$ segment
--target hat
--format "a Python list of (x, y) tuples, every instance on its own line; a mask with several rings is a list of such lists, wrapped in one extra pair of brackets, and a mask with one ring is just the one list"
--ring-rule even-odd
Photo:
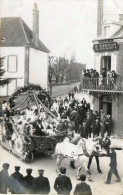
[(16, 171), (17, 170), (20, 170), (20, 166), (15, 166)]
[(32, 172), (32, 169), (29, 168), (25, 170), (28, 172)]
[(8, 163), (4, 163), (2, 166), (4, 167), (2, 168), (8, 168), (9, 166), (9, 164)]
[(80, 175), (80, 179), (81, 181), (85, 181), (86, 179), (86, 175)]
[(44, 170), (43, 169), (39, 169), (38, 172), (40, 173), (44, 173)]

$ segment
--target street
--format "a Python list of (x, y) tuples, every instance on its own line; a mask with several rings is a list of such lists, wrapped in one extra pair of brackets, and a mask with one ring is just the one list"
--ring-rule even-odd
[[(96, 164), (95, 159), (93, 159), (91, 167), (92, 179), (94, 180), (91, 182), (87, 181), (87, 183), (91, 186), (92, 192), (93, 195), (109, 195), (109, 191), (111, 195), (122, 195), (123, 193), (123, 171), (122, 173), (123, 167), (123, 151), (117, 151), (117, 157), (118, 171), (122, 181), (121, 183), (115, 183), (116, 178), (113, 174), (112, 179), (112, 180), (110, 185), (106, 185), (104, 182), (106, 181), (107, 175), (109, 168), (109, 158), (107, 157), (101, 157), (100, 160), (100, 166), (103, 173), (104, 174), (99, 174), (96, 169)], [(2, 169), (2, 164), (6, 162), (10, 164), (9, 173), (9, 175), (14, 172), (14, 166), (19, 166), (21, 167), (20, 171), (25, 177), (26, 173), (26, 168), (32, 168), (33, 170), (32, 176), (37, 177), (38, 175), (38, 169), (44, 169), (45, 171), (44, 176), (48, 177), (50, 182), (51, 190), (50, 194), (53, 195), (57, 194), (54, 189), (53, 187), (56, 176), (57, 178), (56, 168), (55, 157), (53, 156), (42, 156), (38, 157), (31, 163), (27, 164), (23, 162), (19, 159), (11, 154), (0, 146), (0, 169)], [(71, 193), (72, 195), (72, 193), (75, 188), (75, 185), (80, 182), (78, 181), (77, 181), (75, 176), (76, 174), (76, 169), (73, 170), (69, 167), (69, 161), (70, 160), (66, 159), (61, 164), (67, 168), (67, 174), (71, 179), (73, 185), (73, 189)], [(112, 139), (112, 144), (123, 145), (123, 140)], [(77, 169), (77, 161), (76, 163), (76, 167)]]

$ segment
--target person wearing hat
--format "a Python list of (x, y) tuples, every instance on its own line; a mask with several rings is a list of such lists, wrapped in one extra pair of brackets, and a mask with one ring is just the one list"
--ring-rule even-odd
[(72, 184), (70, 179), (67, 175), (66, 177), (66, 168), (65, 167), (61, 167), (60, 170), (61, 174), (57, 177), (54, 184), (54, 188), (58, 194), (62, 194), (67, 195), (65, 194), (69, 195), (72, 189)]
[(78, 184), (76, 186), (73, 194), (76, 195), (92, 195), (92, 193), (91, 189), (89, 185), (85, 183), (86, 177), (86, 175), (80, 175), (80, 180), (82, 181)]
[(33, 187), (34, 177), (30, 174), (32, 173), (32, 169), (26, 169), (26, 171), (27, 175), (24, 177), (23, 178), (23, 185), (25, 189), (27, 195), (28, 194), (32, 194), (33, 192)]
[[(96, 161), (97, 167), (97, 169), (98, 173), (102, 174), (101, 167), (100, 169), (99, 157), (97, 155), (93, 156), (95, 155), (93, 153), (89, 158), (88, 165), (88, 169), (89, 171), (92, 161), (93, 157), (95, 157)], [(96, 136), (95, 134), (94, 141), (99, 141), (99, 139), (97, 135)]]
[(100, 125), (99, 118), (96, 118), (95, 123), (93, 125), (92, 129), (93, 133), (93, 137), (95, 137), (95, 135), (99, 136), (100, 132), (100, 127), (101, 129)]
[(34, 195), (35, 193), (38, 194), (49, 194), (50, 190), (50, 184), (48, 178), (43, 176), (44, 172), (44, 170), (43, 169), (39, 169), (38, 171), (39, 175), (39, 177), (36, 177), (34, 180), (33, 185), (33, 189)]
[(19, 166), (15, 166), (15, 172), (14, 173), (10, 175), (10, 179), (11, 185), (9, 189), (10, 192), (14, 194), (17, 194), (24, 193), (24, 189), (22, 185), (23, 177), (23, 175), (19, 172), (20, 168)]
[(7, 194), (7, 189), (9, 188), (10, 184), (10, 179), (8, 174), (9, 164), (8, 163), (4, 163), (2, 166), (3, 168), (0, 173), (0, 193), (3, 194)]
[(107, 180), (105, 183), (108, 184), (110, 184), (112, 175), (113, 173), (116, 177), (118, 179), (114, 182), (121, 182), (121, 179), (118, 172), (117, 167), (117, 161), (116, 156), (117, 158), (116, 153), (114, 148), (111, 148), (111, 151), (106, 153), (108, 154), (103, 156), (111, 157), (110, 158), (110, 165), (109, 163), (110, 169), (108, 173)]

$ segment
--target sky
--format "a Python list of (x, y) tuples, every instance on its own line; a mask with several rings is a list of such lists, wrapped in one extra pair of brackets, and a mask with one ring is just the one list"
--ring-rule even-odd
[[(70, 59), (73, 54), (78, 62), (86, 63), (88, 68), (93, 67), (94, 63), (94, 53), (92, 47), (93, 47), (92, 40), (96, 39), (97, 24), (96, 26), (97, 18), (97, 0), (0, 0), (0, 17), (16, 17), (20, 16), (28, 25), (32, 30), (32, 11), (34, 3), (37, 3), (38, 8), (40, 16), (39, 17), (39, 25), (40, 31), (39, 35), (40, 39), (48, 48), (51, 52), (50, 55), (57, 56), (65, 56)], [(104, 0), (104, 20), (109, 19), (118, 20), (118, 14), (123, 12), (123, 0)]]

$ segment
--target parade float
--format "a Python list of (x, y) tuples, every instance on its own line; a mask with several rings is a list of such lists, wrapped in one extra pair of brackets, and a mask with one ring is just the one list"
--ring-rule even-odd
[(4, 109), (5, 113), (2, 124), (2, 138), (1, 143), (2, 147), (8, 150), (11, 154), (15, 155), (25, 162), (32, 162), (37, 154), (47, 153), (48, 154), (52, 154), (57, 143), (63, 140), (67, 133), (66, 128), (64, 128), (62, 132), (58, 131), (57, 128), (60, 124), (59, 118), (50, 110), (52, 102), (51, 98), (48, 92), (43, 89), (38, 85), (29, 84), (29, 85), (19, 88), (16, 91), (9, 99), (8, 101), (3, 104)]

